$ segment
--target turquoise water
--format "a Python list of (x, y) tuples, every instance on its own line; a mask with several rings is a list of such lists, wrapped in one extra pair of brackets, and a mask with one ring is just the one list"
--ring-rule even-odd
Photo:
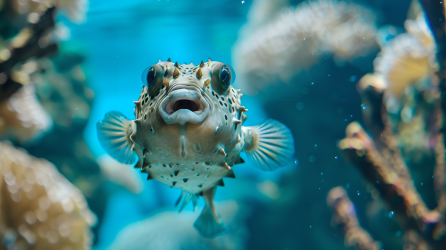
[[(350, 121), (362, 120), (360, 98), (354, 85), (361, 76), (373, 70), (373, 60), (377, 51), (353, 63), (336, 64), (331, 56), (326, 56), (317, 64), (294, 77), (289, 84), (272, 87), (265, 92), (243, 98), (243, 104), (249, 109), (247, 125), (254, 125), (268, 118), (273, 118), (285, 123), (293, 131), (296, 147), (295, 159), (286, 167), (273, 172), (262, 172), (248, 163), (236, 169), (237, 179), (226, 181), (226, 187), (218, 189), (216, 201), (235, 200), (247, 208), (245, 223), (248, 233), (242, 237), (245, 249), (343, 249), (343, 239), (341, 230), (330, 227), (331, 214), (325, 202), (328, 190), (335, 185), (340, 185), (347, 189), (352, 200), (358, 208), (358, 215), (362, 221), (365, 217), (365, 208), (370, 198), (358, 172), (340, 159), (336, 144), (345, 134), (345, 127)], [(83, 66), (87, 74), (87, 85), (95, 91), (94, 102), (84, 136), (93, 156), (98, 157), (105, 154), (97, 139), (96, 124), (108, 111), (117, 110), (133, 120), (134, 103), (141, 92), (141, 74), (148, 66), (171, 58), (173, 62), (198, 64), (208, 58), (233, 65), (232, 47), (239, 37), (239, 30), (246, 22), (252, 1), (219, 0), (211, 1), (181, 0), (101, 1), (91, 0), (85, 23), (77, 25), (66, 22), (71, 31), (70, 45), (81, 49), (87, 57)], [(152, 181), (148, 183), (142, 173), (140, 177), (144, 182), (144, 191), (138, 195), (122, 190), (113, 193), (107, 202), (104, 217), (99, 228), (98, 241), (94, 249), (107, 249), (121, 229), (130, 224), (151, 217), (164, 211), (176, 211), (174, 204), (181, 191)], [(379, 24), (389, 24), (402, 27), (410, 4), (399, 1), (353, 1), (365, 6), (377, 14)], [(258, 183), (266, 184), (274, 182), (283, 198), (280, 202), (265, 198)], [(396, 225), (390, 222), (390, 227), (385, 232), (393, 233), (398, 231)], [(201, 199), (199, 208), (205, 204)], [(300, 1), (291, 1), (291, 6)], [(366, 226), (374, 223), (367, 221)]]

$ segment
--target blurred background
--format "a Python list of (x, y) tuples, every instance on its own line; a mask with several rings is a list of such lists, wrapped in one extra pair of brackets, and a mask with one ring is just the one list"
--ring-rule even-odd
[[(355, 207), (359, 222), (375, 238), (381, 240), (383, 249), (402, 249), (403, 242), (401, 228), (378, 199), (372, 197), (372, 187), (365, 183), (360, 173), (341, 158), (337, 144), (345, 135), (345, 128), (352, 121), (362, 122), (362, 114), (367, 111), (355, 86), (363, 75), (377, 70), (374, 61), (380, 51), (397, 35), (405, 32), (405, 20), (416, 18), (421, 11), (416, 2), (385, 0), (316, 1), (280, 0), (131, 0), (127, 1), (107, 0), (62, 0), (49, 2), (55, 6), (54, 23), (46, 40), (57, 45), (57, 49), (14, 62), (5, 76), (25, 85), (15, 92), (15, 87), (3, 88), (0, 129), (1, 136), (34, 157), (46, 159), (85, 196), (89, 209), (96, 215), (96, 222), (92, 229), (92, 249), (276, 249), (281, 250), (304, 249), (346, 249), (342, 229), (330, 225), (332, 214), (325, 200), (331, 187), (343, 186)], [(273, 172), (262, 172), (248, 162), (234, 167), (236, 179), (228, 179), (224, 187), (217, 190), (216, 200), (219, 212), (230, 228), (230, 234), (211, 240), (200, 238), (191, 225), (200, 212), (193, 212), (191, 204), (179, 215), (174, 205), (181, 191), (146, 178), (131, 166), (119, 164), (107, 156), (97, 139), (96, 124), (108, 111), (117, 110), (133, 120), (134, 103), (141, 92), (141, 74), (147, 67), (169, 58), (174, 62), (199, 64), (209, 58), (232, 65), (238, 75), (234, 85), (244, 93), (243, 105), (249, 109), (246, 126), (255, 125), (268, 118), (276, 119), (289, 127), (294, 135), (296, 153), (289, 165)], [(1, 63), (14, 57), (14, 49), (20, 53), (20, 46), (12, 46), (26, 27), (39, 24), (47, 10), (38, 12), (35, 4), (46, 1), (0, 0)], [(428, 192), (433, 186), (432, 173), (420, 171), (413, 174), (418, 191), (425, 194), (428, 205), (434, 204), (434, 194)], [(24, 84), (15, 78), (14, 72), (26, 72)], [(8, 112), (19, 113), (16, 123), (8, 123), (14, 119)], [(40, 19), (36, 21), (31, 14), (39, 12)], [(432, 159), (420, 156), (414, 162)], [(205, 204), (201, 198), (198, 211)], [(5, 79), (1, 85), (8, 86)]]

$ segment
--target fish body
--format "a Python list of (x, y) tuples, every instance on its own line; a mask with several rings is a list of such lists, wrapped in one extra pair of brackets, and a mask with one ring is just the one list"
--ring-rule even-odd
[(138, 160), (135, 167), (148, 174), (148, 179), (154, 179), (169, 186), (182, 189), (183, 193), (177, 203), (183, 200), (180, 211), (191, 201), (196, 205), (198, 197), (202, 196), (206, 202), (206, 206), (194, 225), (202, 236), (212, 238), (226, 232), (227, 228), (220, 219), (213, 204), (213, 199), (216, 186), (224, 186), (223, 177), (235, 178), (232, 167), (245, 161), (240, 157), (240, 152), (245, 151), (254, 165), (263, 170), (273, 170), (287, 164), (294, 154), (294, 144), (292, 135), (287, 127), (277, 121), (269, 120), (258, 126), (246, 127), (242, 125), (247, 119), (245, 112), (249, 111), (241, 103), (242, 94), (231, 86), (235, 78), (235, 73), (229, 65), (209, 60), (198, 65), (173, 63), (169, 60), (150, 66), (144, 71), (142, 79), (145, 84), (135, 105), (135, 120), (131, 121), (122, 114), (114, 111), (107, 113), (104, 119), (97, 124), (99, 140), (107, 152), (118, 161), (129, 164)]

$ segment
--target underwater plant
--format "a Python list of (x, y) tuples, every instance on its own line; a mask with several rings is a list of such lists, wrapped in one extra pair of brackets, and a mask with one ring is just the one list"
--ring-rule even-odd
[[(444, 135), (446, 103), (445, 52), (446, 32), (444, 24), (445, 16), (445, 7), (443, 2), (420, 0), (425, 12), (414, 21), (405, 22), (409, 34), (399, 35), (384, 48), (375, 63), (375, 73), (364, 76), (357, 85), (363, 101), (363, 116), (367, 131), (357, 122), (350, 123), (346, 129), (346, 138), (340, 141), (338, 145), (346, 159), (360, 171), (372, 188), (372, 198), (382, 200), (386, 208), (391, 211), (389, 217), (394, 217), (399, 224), (404, 241), (403, 249), (422, 249), (430, 250), (446, 248), (445, 225), (446, 206), (445, 167), (444, 163), (445, 153), (445, 139)], [(340, 186), (331, 190), (327, 198), (327, 202), (334, 212), (333, 220), (344, 229), (346, 246), (353, 246), (357, 249), (380, 249), (379, 245), (357, 223), (353, 206)], [(426, 200), (426, 191), (421, 191), (415, 184), (416, 165), (433, 177), (433, 185), (429, 192), (435, 194), (435, 201)], [(438, 67), (433, 60), (435, 52), (437, 52)], [(354, 233), (350, 233), (352, 223), (356, 229)]]
[[(336, 62), (351, 61), (357, 57), (369, 55), (377, 46), (375, 39), (376, 28), (374, 22), (374, 13), (360, 6), (350, 3), (334, 1), (311, 1), (302, 3), (295, 7), (285, 8), (273, 18), (269, 17), (267, 21), (263, 22), (257, 21), (262, 17), (252, 17), (252, 22), (245, 25), (241, 30), (239, 39), (234, 46), (232, 55), (234, 66), (240, 80), (239, 83), (242, 89), (249, 94), (255, 94), (272, 84), (283, 82), (287, 83), (302, 70), (307, 69), (317, 63), (322, 56), (332, 53)], [(266, 15), (264, 11), (258, 11), (256, 7), (252, 10), (260, 13), (256, 15)]]
[(248, 119), (244, 113), (248, 111), (241, 103), (242, 93), (231, 86), (235, 79), (235, 72), (226, 64), (209, 60), (198, 65), (172, 63), (170, 59), (147, 68), (142, 75), (143, 89), (135, 105), (135, 120), (131, 121), (122, 114), (114, 111), (106, 114), (104, 119), (97, 123), (98, 137), (101, 144), (110, 156), (122, 163), (130, 164), (137, 160), (135, 167), (148, 174), (147, 179), (154, 179), (169, 186), (184, 190), (177, 203), (183, 200), (180, 211), (191, 201), (195, 208), (199, 195), (205, 199), (206, 205), (194, 226), (202, 236), (212, 238), (227, 232), (227, 228), (215, 210), (214, 195), (217, 186), (224, 186), (223, 177), (234, 178), (233, 165), (245, 162), (239, 155), (243, 150), (258, 169), (271, 171), (288, 164), (294, 153), (294, 142), (292, 134), (286, 126), (275, 120), (268, 120), (258, 126), (248, 127), (241, 126)]

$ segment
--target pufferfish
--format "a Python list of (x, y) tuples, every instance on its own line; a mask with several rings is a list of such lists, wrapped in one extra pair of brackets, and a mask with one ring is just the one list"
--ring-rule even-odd
[(224, 186), (222, 177), (235, 178), (233, 170), (234, 165), (244, 163), (239, 154), (244, 151), (255, 166), (262, 170), (270, 171), (286, 165), (294, 155), (294, 142), (292, 134), (286, 126), (275, 120), (268, 120), (258, 126), (246, 127), (241, 125), (248, 119), (245, 112), (249, 111), (241, 104), (242, 93), (232, 87), (235, 77), (233, 69), (227, 64), (215, 61), (202, 62), (198, 65), (172, 63), (170, 58), (145, 69), (142, 76), (143, 89), (135, 105), (134, 112), (136, 119), (132, 121), (128, 119), (121, 113), (114, 111), (107, 113), (104, 119), (97, 123), (99, 141), (109, 155), (122, 163), (131, 164), (137, 161), (135, 167), (148, 174), (148, 179), (154, 179), (171, 187), (183, 189), (177, 205), (183, 200), (180, 211), (192, 200), (195, 209), (199, 195), (204, 198), (206, 205), (194, 226), (203, 237), (212, 238), (226, 233), (228, 229), (217, 213), (213, 202), (216, 186)]

